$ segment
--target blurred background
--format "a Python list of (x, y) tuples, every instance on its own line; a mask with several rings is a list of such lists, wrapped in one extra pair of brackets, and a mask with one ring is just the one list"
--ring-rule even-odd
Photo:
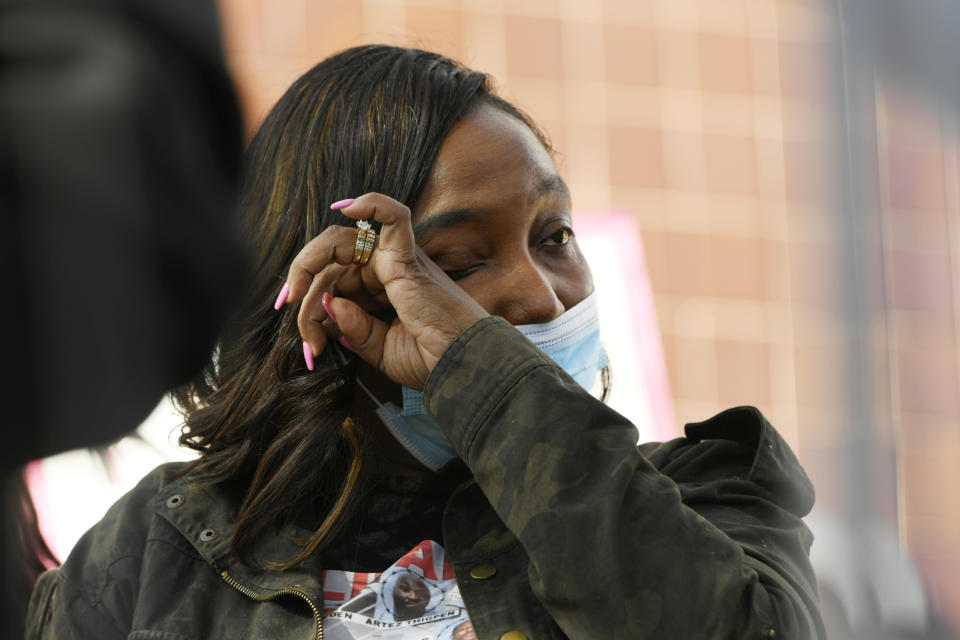
[[(960, 631), (960, 503), (953, 488), (960, 464), (960, 169), (958, 162), (956, 90), (949, 38), (958, 14), (949, 4), (790, 0), (220, 0), (227, 62), (237, 86), (248, 139), (291, 81), (327, 55), (355, 44), (381, 42), (434, 49), (495, 76), (500, 93), (524, 109), (548, 131), (573, 197), (577, 232), (594, 266), (614, 380), (614, 406), (635, 420), (644, 440), (675, 437), (685, 422), (702, 420), (734, 404), (756, 404), (792, 445), (817, 488), (818, 502), (808, 522), (817, 537), (814, 550), (831, 637), (955, 637)], [(121, 492), (163, 450), (176, 418), (162, 405), (147, 424), (148, 436), (102, 469)], [(28, 471), (44, 533), (56, 539), (52, 504), (70, 503), (76, 475), (36, 462)], [(51, 544), (58, 555), (70, 549), (72, 532)], [(88, 503), (81, 532), (103, 513)], [(102, 493), (104, 509), (117, 495)]]

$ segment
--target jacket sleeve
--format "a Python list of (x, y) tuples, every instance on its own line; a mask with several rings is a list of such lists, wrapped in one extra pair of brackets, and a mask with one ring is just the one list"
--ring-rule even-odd
[(473, 325), (450, 346), (429, 378), (425, 390), (426, 405), (463, 458), (497, 514), (518, 539), (530, 559), (529, 580), (534, 593), (569, 638), (825, 638), (817, 607), (815, 580), (807, 558), (811, 536), (800, 519), (812, 506), (812, 487), (787, 446), (754, 408), (736, 409), (706, 423), (687, 426), (688, 437), (660, 445), (636, 446), (638, 432), (627, 420), (586, 393), (555, 364), (501, 318), (486, 318)]
[(151, 514), (145, 504), (172, 475), (179, 464), (172, 463), (158, 467), (111, 507), (102, 519), (80, 538), (61, 568), (45, 572), (39, 577), (31, 597), (27, 618), (26, 640), (122, 640), (128, 636), (140, 585), (140, 570)]

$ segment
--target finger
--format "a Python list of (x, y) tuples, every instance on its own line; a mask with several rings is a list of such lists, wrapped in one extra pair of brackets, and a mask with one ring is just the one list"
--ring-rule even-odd
[(335, 295), (336, 286), (348, 277), (352, 267), (336, 264), (326, 265), (322, 271), (314, 276), (307, 292), (303, 297), (297, 317), (299, 331), (304, 339), (309, 341), (311, 335), (310, 330), (318, 323), (322, 324), (327, 335), (331, 334), (330, 329), (334, 327), (336, 320), (331, 314), (324, 293), (330, 296)]
[(368, 311), (389, 306), (389, 302), (384, 291), (383, 285), (369, 269), (362, 269), (357, 265), (342, 267), (338, 265), (331, 265), (328, 269), (336, 268), (340, 270), (336, 275), (327, 276), (326, 270), (319, 277), (324, 278), (324, 283), (330, 282), (324, 288), (333, 295), (351, 299)]
[(381, 310), (390, 307), (389, 301), (380, 282), (357, 265), (347, 265), (331, 264), (324, 268), (320, 273), (315, 276), (308, 293), (317, 289), (328, 292), (334, 296), (346, 297), (354, 301), (367, 311)]
[(328, 334), (336, 333), (335, 323), (337, 318), (330, 315), (329, 306), (330, 293), (323, 285), (322, 279), (319, 275), (313, 281), (299, 308), (297, 318), (298, 330), (304, 342), (310, 345), (312, 353), (315, 357), (323, 352), (326, 346)]
[(314, 277), (307, 294), (303, 297), (305, 302), (315, 289), (335, 295), (338, 290), (343, 290), (346, 296), (359, 290), (355, 284), (359, 277), (354, 274), (356, 268), (351, 265), (342, 265), (334, 263), (326, 266)]
[[(286, 282), (275, 304), (278, 309), (285, 303), (294, 303), (301, 299), (309, 289), (315, 276), (331, 263), (346, 265), (353, 263), (357, 237), (357, 228), (332, 224), (302, 248), (291, 264)], [(356, 198), (334, 203), (331, 207), (354, 219), (372, 218), (381, 223), (381, 231), (377, 237), (374, 254), (380, 249), (396, 253), (401, 262), (414, 262), (415, 242), (410, 221), (410, 209), (394, 199), (379, 193), (369, 193)], [(380, 293), (383, 287), (372, 269), (361, 271), (365, 290), (371, 293)]]
[(411, 257), (415, 246), (415, 240), (411, 224), (411, 212), (407, 206), (392, 198), (383, 194), (372, 192), (360, 196), (351, 201), (342, 201), (334, 205), (340, 205), (344, 202), (350, 203), (339, 207), (340, 212), (353, 219), (366, 219), (371, 218), (381, 223), (381, 229), (378, 235), (376, 248), (373, 253), (374, 257), (380, 251), (398, 251)]
[(331, 309), (338, 319), (338, 325), (342, 334), (340, 341), (345, 347), (356, 353), (369, 364), (383, 371), (383, 360), (384, 346), (389, 325), (385, 322), (372, 316), (351, 300), (337, 297), (330, 301)]
[(327, 228), (303, 247), (294, 259), (289, 269), (287, 279), (288, 293), (284, 302), (292, 303), (301, 299), (308, 291), (316, 275), (332, 263), (349, 266), (352, 262), (357, 233), (357, 228), (333, 225)]
[(359, 268), (354, 265), (347, 266), (332, 264), (316, 275), (301, 303), (297, 318), (298, 330), (303, 341), (311, 346), (311, 353), (317, 356), (325, 350), (325, 346), (330, 338), (337, 339), (341, 336), (336, 317), (333, 313), (330, 304), (334, 296), (347, 294), (349, 298), (365, 310), (375, 312), (391, 308), (385, 294), (374, 295), (364, 291)]

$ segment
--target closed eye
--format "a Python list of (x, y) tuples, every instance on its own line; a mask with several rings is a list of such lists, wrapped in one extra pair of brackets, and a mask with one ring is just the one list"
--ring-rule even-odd
[(483, 264), (477, 264), (461, 269), (444, 269), (444, 272), (454, 281), (461, 279), (481, 268)]

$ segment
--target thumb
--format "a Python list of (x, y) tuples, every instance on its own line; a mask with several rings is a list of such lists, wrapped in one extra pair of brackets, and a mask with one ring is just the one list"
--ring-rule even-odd
[(359, 356), (368, 363), (377, 368), (383, 370), (384, 345), (389, 327), (386, 323), (372, 316), (350, 299), (333, 297), (329, 302), (342, 336), (339, 340), (342, 345)]
[(397, 318), (390, 324), (373, 316), (351, 300), (343, 298), (334, 298), (331, 304), (342, 334), (340, 343), (395, 382), (416, 389), (422, 389), (429, 371), (417, 346), (417, 341), (404, 327)]

